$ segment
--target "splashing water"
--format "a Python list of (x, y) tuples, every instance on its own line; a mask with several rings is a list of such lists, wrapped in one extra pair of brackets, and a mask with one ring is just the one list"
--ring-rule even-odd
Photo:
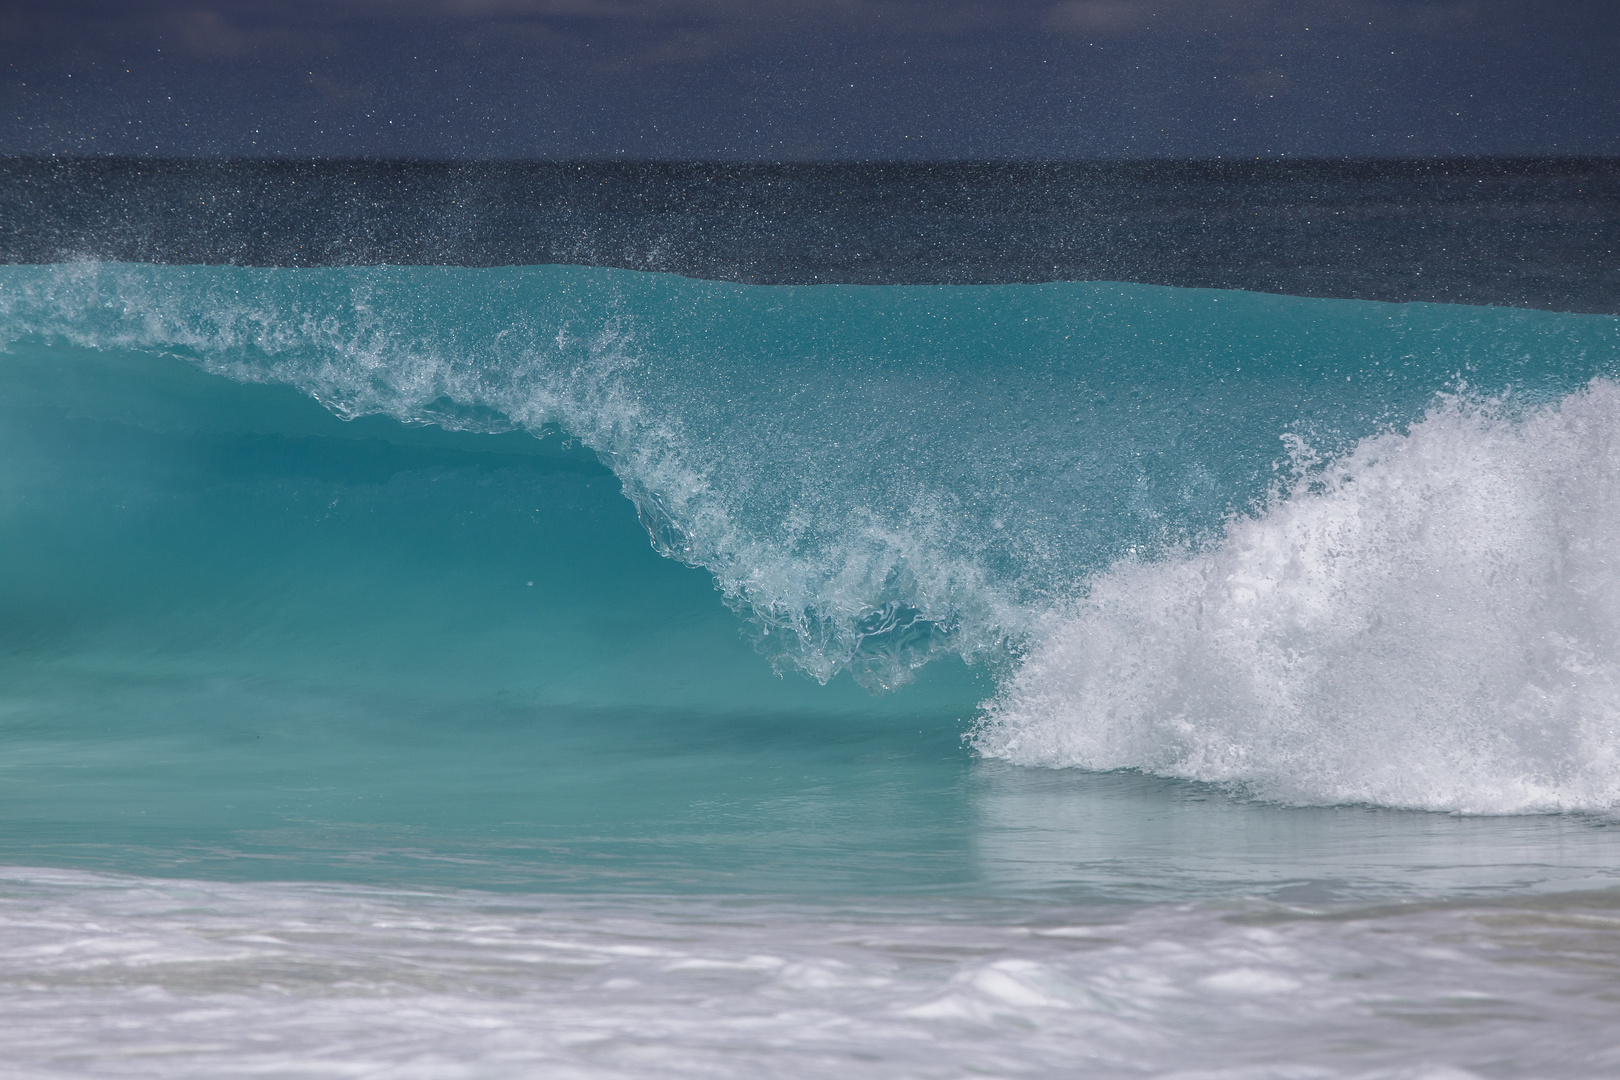
[(1123, 561), (1094, 579), (1086, 597), (1048, 615), (1035, 644), (973, 737), (981, 752), (1025, 764), (1144, 769), (1165, 775), (1239, 784), (1268, 799), (1316, 803), (1362, 802), (1443, 810), (1510, 812), (1605, 808), (1620, 800), (1620, 418), (1620, 385), (1599, 379), (1559, 402), (1515, 417), (1501, 404), (1450, 398), (1407, 431), (1368, 437), (1347, 454), (1303, 475), (1256, 516), (1232, 519), (1218, 544), (1155, 562)]

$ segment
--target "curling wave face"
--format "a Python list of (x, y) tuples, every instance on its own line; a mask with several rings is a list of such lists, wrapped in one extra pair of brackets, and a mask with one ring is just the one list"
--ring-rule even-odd
[(934, 656), (984, 660), (1004, 681), (973, 738), (981, 752), (1031, 764), (1137, 769), (1242, 784), (1269, 798), (1493, 811), (1608, 807), (1620, 793), (1615, 735), (1614, 447), (1620, 324), (1613, 317), (1426, 305), (1401, 306), (1108, 284), (960, 287), (752, 287), (580, 267), (264, 270), (83, 264), (0, 269), (0, 338), (11, 344), (174, 356), (239, 382), (291, 385), (345, 418), (375, 414), (469, 432), (557, 432), (588, 445), (613, 472), (661, 553), (706, 570), (777, 661), (824, 682), (846, 670), (870, 688), (899, 687)]

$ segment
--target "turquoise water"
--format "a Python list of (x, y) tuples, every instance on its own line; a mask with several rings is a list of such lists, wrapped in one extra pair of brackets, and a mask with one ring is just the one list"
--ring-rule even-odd
[(40, 1074), (505, 1076), (848, 1075), (1160, 1075), (1193, 1066), (1271, 1076), (1497, 1075), (1599, 1076), (1618, 1059), (1608, 998), (1620, 797), (1620, 319), (1518, 310), (1364, 303), (1100, 284), (999, 287), (748, 287), (586, 268), (262, 270), (89, 264), (0, 269), (0, 944), (6, 1055)]
[(796, 884), (830, 872), (845, 887), (888, 877), (851, 851), (797, 860), (826, 831), (867, 819), (889, 823), (866, 839), (873, 852), (914, 859), (920, 880), (960, 880), (960, 868), (937, 869), (961, 834), (959, 724), (985, 686), (955, 663), (908, 700), (778, 676), (744, 640), (706, 575), (657, 556), (612, 473), (588, 454), (523, 434), (469, 435), (375, 419), (345, 423), (292, 390), (226, 382), (171, 358), (26, 345), (7, 358), (6, 725), (5, 829), (11, 859), (248, 876), (417, 875), (480, 883), (660, 887)]
[[(1388, 888), (1396, 875), (1371, 869), (1297, 873), (1317, 830), (1395, 829), (1416, 844), (1473, 844), (1473, 832), (1598, 847), (1577, 866), (1607, 865), (1608, 830), (1562, 819), (1460, 824), (1370, 808), (1286, 812), (1141, 774), (1031, 774), (984, 760), (963, 740), (1000, 688), (1026, 686), (1059, 612), (1120, 574), (1183, 565), (1242, 521), (1266, 522), (1321, 495), (1278, 500), (1309, 462), (1421, 420), (1445, 394), (1501, 399), (1485, 423), (1514, 424), (1611, 372), (1620, 351), (1616, 319), (1507, 310), (1384, 305), (1114, 285), (940, 288), (761, 288), (581, 268), (256, 270), (87, 265), (5, 270), (0, 595), (4, 600), (5, 860), (144, 872), (583, 889), (794, 891), (1063, 889), (1101, 895), (1215, 891), (1316, 877)], [(1195, 856), (1212, 819), (1237, 837), (1284, 829), (1265, 870), (1081, 873), (1073, 865), (1129, 859), (1135, 844)], [(1260, 782), (1284, 769), (1325, 769), (1258, 730), (1242, 749), (1254, 765), (1212, 779)], [(1505, 769), (1530, 777), (1556, 749), (1495, 766), (1453, 799), (1490, 805)], [(1103, 763), (1196, 778), (1138, 746)], [(1592, 811), (1612, 796), (1612, 763), (1580, 789)], [(1296, 775), (1291, 802), (1348, 801)], [(1151, 715), (1133, 722), (1162, 746), (1175, 741)], [(1120, 841), (1080, 837), (1094, 813)], [(1298, 711), (1323, 744), (1333, 719)]]

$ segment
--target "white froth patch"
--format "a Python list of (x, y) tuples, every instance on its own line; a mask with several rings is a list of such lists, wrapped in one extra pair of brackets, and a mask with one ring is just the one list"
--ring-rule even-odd
[(423, 1077), (844, 1080), (980, 1076), (1138, 1080), (1153, 1077), (1463, 1080), (1478, 1075), (1577, 1080), (1615, 1074), (1613, 898), (1593, 893), (1468, 904), (1386, 905), (1325, 918), (1284, 918), (1270, 905), (1153, 905), (1099, 909), (1108, 937), (1079, 945), (1033, 932), (1073, 910), (1058, 904), (932, 898), (818, 905), (775, 900), (452, 893), (290, 883), (226, 884), (0, 867), (0, 1057), (6, 1078)]
[(1408, 431), (1367, 438), (1345, 457), (1300, 481), (1257, 516), (1234, 521), (1215, 547), (1158, 563), (1121, 562), (1094, 581), (1084, 599), (1048, 617), (1030, 653), (988, 709), (973, 739), (981, 753), (1023, 764), (1104, 770), (1134, 768), (1168, 776), (1239, 785), (1259, 797), (1303, 804), (1361, 803), (1479, 813), (1609, 809), (1620, 803), (1620, 384), (1599, 379), (1555, 405), (1513, 418), (1498, 405), (1447, 400)]

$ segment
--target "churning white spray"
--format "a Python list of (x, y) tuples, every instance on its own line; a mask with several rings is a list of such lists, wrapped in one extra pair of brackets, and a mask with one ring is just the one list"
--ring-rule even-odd
[(1215, 546), (1156, 563), (1121, 562), (1092, 582), (1084, 598), (1050, 614), (1026, 659), (988, 709), (973, 739), (984, 754), (1033, 765), (1142, 769), (1164, 775), (1239, 784), (1259, 796), (1300, 803), (1358, 802), (1474, 813), (1608, 808), (1620, 800), (1620, 385), (1598, 379), (1561, 402), (1515, 416), (1500, 402), (1444, 401), (1406, 432), (1370, 436), (1343, 458), (1306, 472), (1256, 516), (1234, 520)]

